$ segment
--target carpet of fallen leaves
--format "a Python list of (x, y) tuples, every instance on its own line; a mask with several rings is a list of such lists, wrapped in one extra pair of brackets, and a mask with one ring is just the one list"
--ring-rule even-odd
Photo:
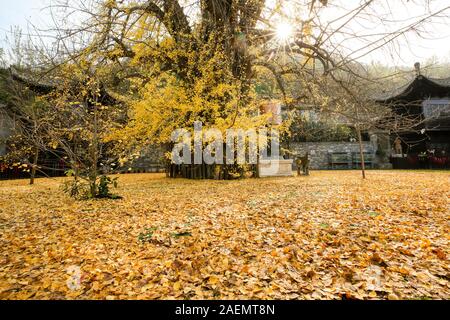
[(356, 171), (330, 172), (313, 172), (311, 177), (252, 179), (237, 181), (204, 181), (170, 180), (159, 174), (122, 175), (118, 192), (124, 197), (120, 200), (74, 201), (60, 192), (61, 180), (39, 179), (33, 188), (25, 181), (0, 181), (0, 299), (431, 299), (450, 299), (450, 221), (449, 217), (450, 177), (448, 172), (370, 171), (365, 182)]

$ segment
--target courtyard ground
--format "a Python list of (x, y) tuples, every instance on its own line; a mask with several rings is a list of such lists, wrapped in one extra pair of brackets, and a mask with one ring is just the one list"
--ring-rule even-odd
[(28, 186), (26, 181), (0, 181), (0, 299), (411, 299), (450, 298), (450, 203), (450, 172), (369, 171), (367, 180), (363, 182), (358, 171), (312, 172), (312, 177), (253, 179), (237, 181), (204, 181), (170, 180), (159, 174), (121, 175), (117, 192), (123, 200), (75, 201), (62, 194), (60, 188), (62, 179), (39, 179), (36, 186)]

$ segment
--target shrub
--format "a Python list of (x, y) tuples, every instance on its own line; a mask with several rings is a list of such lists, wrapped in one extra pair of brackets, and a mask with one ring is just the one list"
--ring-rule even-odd
[(112, 178), (105, 175), (98, 176), (94, 182), (86, 180), (82, 180), (74, 174), (74, 170), (70, 170), (66, 172), (67, 177), (73, 176), (75, 179), (65, 182), (62, 187), (63, 191), (71, 197), (79, 200), (98, 199), (121, 199), (121, 197), (110, 192), (111, 185), (112, 186), (117, 189), (118, 181), (117, 183), (118, 178)]

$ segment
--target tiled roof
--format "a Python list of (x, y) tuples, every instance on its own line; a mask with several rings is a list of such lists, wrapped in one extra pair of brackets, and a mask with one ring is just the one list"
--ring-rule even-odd
[(393, 99), (402, 95), (408, 94), (407, 92), (415, 89), (418, 83), (423, 83), (423, 80), (431, 82), (441, 87), (445, 87), (450, 89), (450, 78), (432, 78), (421, 75), (419, 75), (411, 81), (400, 87), (393, 90), (387, 91), (379, 95), (376, 100), (379, 101), (384, 101)]
[(441, 78), (443, 79), (434, 78), (427, 78), (430, 80), (438, 84), (438, 85), (445, 86), (449, 86), (450, 88), (450, 77), (446, 78)]

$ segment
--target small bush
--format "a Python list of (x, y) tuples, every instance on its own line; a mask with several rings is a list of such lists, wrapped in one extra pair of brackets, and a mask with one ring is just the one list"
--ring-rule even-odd
[(75, 180), (68, 181), (63, 184), (62, 188), (63, 192), (67, 194), (71, 197), (80, 200), (86, 200), (90, 198), (90, 189), (88, 184), (77, 179), (73, 179)]
[[(98, 177), (94, 183), (91, 183), (86, 180), (81, 180), (78, 178), (65, 182), (62, 187), (63, 191), (71, 197), (79, 200), (98, 199), (121, 199), (121, 197), (110, 192), (111, 185), (112, 186), (117, 189), (118, 181), (117, 183), (118, 178), (113, 178), (103, 175)], [(74, 176), (73, 169), (66, 172), (67, 177)]]
[(111, 178), (107, 176), (103, 175), (101, 177), (100, 175), (97, 191), (97, 193), (96, 197), (98, 198), (102, 198), (119, 199), (120, 197), (111, 193), (110, 188), (111, 184), (114, 188), (117, 188), (118, 182), (117, 183), (118, 178)]

